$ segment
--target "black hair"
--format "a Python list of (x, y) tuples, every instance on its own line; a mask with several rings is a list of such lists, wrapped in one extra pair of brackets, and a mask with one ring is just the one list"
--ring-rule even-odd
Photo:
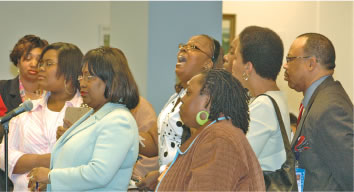
[(248, 130), (249, 122), (249, 109), (248, 105), (249, 99), (247, 93), (238, 80), (230, 73), (223, 69), (213, 69), (201, 73), (203, 78), (201, 79), (200, 83), (202, 86), (200, 93), (201, 95), (206, 94), (210, 96), (209, 100), (205, 107), (210, 106), (210, 111), (209, 120), (213, 121), (218, 119), (222, 115), (224, 115), (226, 119), (231, 119), (233, 125), (239, 128), (246, 134)]
[(43, 57), (46, 52), (50, 50), (56, 50), (58, 55), (58, 64), (57, 77), (64, 75), (65, 80), (67, 81), (71, 80), (72, 81), (72, 85), (75, 90), (75, 91), (79, 89), (79, 84), (78, 77), (80, 73), (81, 75), (81, 63), (83, 56), (83, 54), (79, 48), (75, 45), (70, 43), (61, 42), (57, 42), (51, 44), (44, 48), (43, 52), (41, 54), (40, 59), (41, 61)]
[(125, 105), (129, 109), (133, 109), (138, 105), (139, 101), (139, 93), (137, 85), (131, 72), (129, 68), (127, 60), (124, 54), (120, 49), (108, 47), (101, 47), (89, 51), (85, 54), (82, 64), (83, 68), (87, 63), (90, 74), (96, 75), (98, 77), (106, 84), (104, 95), (108, 100), (109, 102), (116, 103), (120, 103)]
[(270, 29), (256, 26), (249, 26), (242, 31), (239, 36), (239, 42), (240, 52), (242, 56), (244, 63), (251, 62), (257, 74), (264, 78), (273, 80), (275, 81), (281, 69), (284, 51), (283, 44), (281, 39), (275, 32)]
[(305, 37), (307, 38), (306, 43), (304, 47), (304, 53), (308, 54), (310, 56), (315, 56), (318, 60), (325, 68), (330, 70), (335, 68), (335, 62), (336, 56), (334, 47), (332, 43), (328, 38), (321, 34), (317, 33), (304, 33), (296, 38)]
[[(211, 68), (223, 68), (224, 58), (223, 60), (224, 55), (224, 51), (222, 47), (221, 47), (219, 42), (210, 36), (205, 34), (196, 35), (196, 36), (200, 36), (205, 37), (212, 43), (210, 43), (212, 46), (213, 54), (212, 59), (211, 57), (213, 63), (213, 67)], [(177, 93), (181, 91), (183, 87), (181, 82), (178, 82), (175, 86), (175, 90)]]
[(12, 63), (16, 66), (17, 66), (18, 62), (21, 58), (23, 56), (26, 58), (32, 49), (39, 48), (43, 48), (48, 45), (48, 42), (45, 40), (40, 38), (40, 37), (33, 35), (25, 35), (25, 36), (18, 40), (18, 41), (15, 45), (9, 56)]
[(223, 61), (224, 53), (222, 47), (220, 45), (219, 41), (210, 36), (205, 34), (202, 34), (198, 36), (202, 36), (208, 38), (211, 43), (212, 41), (211, 45), (213, 46), (212, 49), (213, 54), (211, 58), (213, 63), (213, 68), (222, 68), (224, 60)]

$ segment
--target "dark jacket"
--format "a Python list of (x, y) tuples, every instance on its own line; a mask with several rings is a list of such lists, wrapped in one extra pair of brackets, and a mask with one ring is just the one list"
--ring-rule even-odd
[[(19, 91), (19, 77), (17, 76), (16, 78), (9, 80), (0, 80), (0, 97), (1, 95), (3, 101), (6, 106), (8, 112), (17, 107), (22, 103), (21, 97)], [(0, 191), (4, 191), (5, 189), (5, 172), (2, 170), (0, 170)], [(8, 179), (9, 183), (9, 188), (11, 192), (13, 188), (13, 185), (10, 179)], [(0, 135), (0, 141), (2, 140), (3, 134), (3, 130), (1, 126)]]
[(17, 76), (16, 78), (9, 80), (0, 80), (0, 94), (2, 98), (5, 105), (6, 105), (7, 109), (8, 112), (17, 107), (22, 103), (21, 97), (19, 91), (19, 77)]
[(304, 191), (353, 191), (353, 130), (353, 105), (350, 99), (340, 83), (334, 80), (331, 75), (317, 87), (305, 109), (292, 142), (293, 151), (295, 146), (299, 146), (298, 138), (302, 136), (308, 143), (306, 146), (310, 148), (299, 153), (299, 167), (305, 169), (305, 174)]

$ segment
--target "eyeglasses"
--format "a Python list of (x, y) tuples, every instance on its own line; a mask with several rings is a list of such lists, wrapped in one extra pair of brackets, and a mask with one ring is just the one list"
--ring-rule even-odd
[(95, 79), (96, 77), (97, 76), (89, 75), (79, 75), (78, 77), (78, 81), (84, 80), (85, 81), (90, 81)]
[(313, 57), (311, 56), (299, 56), (295, 57), (297, 56), (292, 57), (288, 57), (287, 55), (286, 59), (287, 63), (288, 63), (296, 59), (307, 59)]
[(47, 61), (40, 60), (38, 63), (38, 68), (45, 67), (46, 68), (56, 64), (59, 64), (50, 60), (45, 60)]
[(213, 58), (211, 56), (204, 51), (200, 49), (200, 48), (193, 44), (186, 44), (180, 43), (178, 47), (180, 51), (181, 50), (183, 49), (188, 50), (196, 50), (201, 52), (208, 56), (209, 58)]

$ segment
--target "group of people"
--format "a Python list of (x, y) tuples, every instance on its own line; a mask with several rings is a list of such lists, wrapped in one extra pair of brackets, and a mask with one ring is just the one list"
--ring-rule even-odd
[[(332, 77), (335, 66), (335, 50), (330, 40), (319, 33), (308, 33), (298, 36), (291, 46), (283, 66), (284, 48), (281, 38), (272, 29), (256, 26), (248, 26), (231, 43), (230, 51), (225, 55), (218, 41), (206, 34), (191, 37), (187, 43), (179, 45), (175, 70), (178, 81), (175, 86), (176, 93), (171, 96), (157, 117), (150, 103), (140, 96), (138, 88), (123, 52), (117, 48), (105, 47), (96, 48), (83, 55), (78, 47), (70, 43), (59, 42), (50, 44), (34, 35), (28, 35), (19, 40), (10, 56), (11, 60), (19, 69), (19, 76), (12, 80), (0, 81), (0, 96), (5, 109), (9, 111), (27, 99), (32, 99), (33, 109), (12, 119), (9, 124), (9, 177), (14, 184), (14, 191), (37, 190), (61, 191), (66, 190), (116, 190), (123, 191), (133, 184), (141, 190), (172, 191), (266, 191), (263, 171), (275, 171), (281, 168), (287, 158), (279, 121), (270, 97), (274, 99), (279, 108), (286, 132), (296, 159), (295, 167), (305, 170), (303, 190), (330, 191), (353, 191), (353, 104), (341, 84)], [(288, 83), (289, 87), (304, 94), (295, 133), (292, 139), (287, 99), (275, 82), (282, 66), (285, 70), (284, 78)], [(67, 107), (80, 107), (84, 103), (92, 109), (75, 122), (69, 122), (64, 118)], [(0, 150), (1, 169), (4, 169), (4, 142)]]

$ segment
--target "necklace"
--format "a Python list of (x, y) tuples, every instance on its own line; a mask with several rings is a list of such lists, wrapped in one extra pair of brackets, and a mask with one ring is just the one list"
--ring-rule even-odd
[(23, 85), (20, 79), (19, 80), (19, 90), (22, 102), (23, 102), (28, 99), (33, 100), (41, 98), (41, 96), (43, 92), (42, 90), (38, 89), (32, 92), (26, 90)]

